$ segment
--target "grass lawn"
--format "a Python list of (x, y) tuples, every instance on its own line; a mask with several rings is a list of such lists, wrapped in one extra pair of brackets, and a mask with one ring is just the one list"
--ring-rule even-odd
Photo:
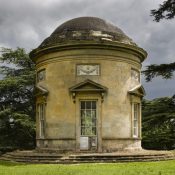
[(0, 161), (0, 175), (175, 175), (175, 160), (170, 160), (172, 161), (149, 162), (124, 163), (98, 164), (82, 164), (74, 165), (44, 164), (32, 164), (12, 163), (8, 162)]

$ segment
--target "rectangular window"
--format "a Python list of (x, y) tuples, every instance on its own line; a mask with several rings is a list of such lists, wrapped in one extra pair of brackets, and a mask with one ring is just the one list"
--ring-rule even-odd
[(44, 138), (45, 123), (45, 104), (43, 103), (39, 104), (38, 105), (38, 113), (39, 127), (39, 136), (40, 138)]
[(140, 108), (140, 104), (138, 103), (133, 103), (133, 137), (138, 137), (139, 135), (139, 122)]

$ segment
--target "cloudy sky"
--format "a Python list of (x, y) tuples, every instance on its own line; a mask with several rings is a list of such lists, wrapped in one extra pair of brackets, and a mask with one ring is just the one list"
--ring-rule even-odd
[[(158, 4), (164, 0), (86, 0), (0, 0), (0, 47), (12, 47), (10, 48), (22, 47), (29, 51), (36, 47), (47, 37), (52, 33), (57, 26), (69, 19), (82, 16), (96, 16), (108, 20), (119, 27), (141, 47), (145, 49), (148, 53), (148, 59), (143, 63), (143, 68), (147, 65), (151, 64), (168, 63), (175, 61), (175, 20), (164, 20), (159, 23), (154, 22), (152, 17), (150, 15), (150, 10), (158, 7)], [(150, 99), (162, 96), (172, 96), (175, 92), (175, 75), (172, 80), (164, 80), (160, 78), (153, 79), (153, 82), (145, 83), (143, 78), (142, 82), (146, 90), (147, 94), (146, 98)]]

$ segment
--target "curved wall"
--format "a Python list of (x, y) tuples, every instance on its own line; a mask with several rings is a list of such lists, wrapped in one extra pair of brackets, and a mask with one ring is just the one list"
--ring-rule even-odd
[[(37, 146), (40, 148), (56, 148), (60, 150), (71, 150), (75, 151), (79, 150), (77, 141), (78, 127), (80, 127), (77, 118), (78, 118), (77, 111), (78, 100), (74, 104), (69, 88), (88, 79), (108, 88), (108, 90), (104, 97), (103, 103), (99, 94), (85, 94), (85, 96), (91, 97), (97, 99), (100, 106), (98, 109), (98, 115), (100, 122), (98, 126), (99, 134), (98, 151), (113, 151), (121, 149), (137, 148), (141, 148), (140, 143), (141, 134), (140, 131), (141, 126), (139, 123), (139, 135), (136, 139), (132, 137), (132, 133), (131, 100), (128, 91), (139, 84), (141, 84), (137, 81), (132, 79), (131, 75), (131, 71), (134, 70), (140, 71), (141, 67), (140, 59), (137, 54), (132, 53), (134, 52), (104, 48), (102, 49), (96, 48), (92, 49), (87, 47), (88, 48), (73, 49), (57, 51), (40, 55), (35, 60), (37, 64), (36, 66), (38, 71), (45, 69), (46, 73), (46, 79), (36, 84), (47, 89), (49, 92), (47, 99), (45, 122), (45, 134), (44, 138), (39, 138), (39, 122), (37, 119)], [(80, 64), (100, 65), (100, 75), (84, 75), (78, 76), (76, 68)], [(77, 99), (81, 98), (81, 93), (76, 96)], [(136, 101), (140, 103), (140, 98), (136, 97)], [(41, 100), (38, 96), (37, 103)]]

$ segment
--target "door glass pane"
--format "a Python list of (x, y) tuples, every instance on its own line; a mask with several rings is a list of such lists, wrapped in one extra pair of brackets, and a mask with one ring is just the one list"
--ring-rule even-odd
[(92, 109), (96, 109), (96, 101), (92, 101)]
[(95, 127), (96, 127), (96, 111), (94, 110), (91, 111), (92, 119), (92, 126)]
[(86, 114), (84, 121), (85, 119), (85, 125), (86, 127), (90, 127), (92, 122), (91, 119), (91, 112), (92, 111), (88, 110), (87, 109)]
[(91, 101), (86, 101), (86, 109), (91, 109)]
[(80, 112), (81, 116), (81, 135), (84, 136), (92, 136), (96, 135), (96, 101), (81, 101), (80, 107), (81, 106)]
[(88, 135), (92, 135), (92, 128), (90, 127), (85, 127), (85, 134)]
[(95, 135), (96, 135), (96, 127), (93, 127), (92, 130), (92, 134)]
[(85, 109), (85, 101), (82, 101), (81, 104), (81, 109)]
[(81, 135), (85, 135), (85, 127), (81, 127)]

